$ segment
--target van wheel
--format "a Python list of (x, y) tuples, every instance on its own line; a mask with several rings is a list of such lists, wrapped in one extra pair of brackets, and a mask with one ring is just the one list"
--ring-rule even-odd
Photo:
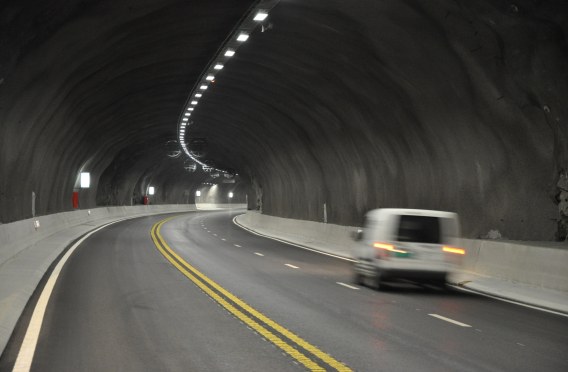
[(355, 272), (353, 276), (353, 280), (354, 284), (359, 285), (364, 285), (364, 278), (361, 273)]
[(380, 291), (384, 291), (384, 290), (388, 289), (388, 287), (384, 282), (382, 277), (379, 273), (375, 278), (374, 280), (375, 288)]

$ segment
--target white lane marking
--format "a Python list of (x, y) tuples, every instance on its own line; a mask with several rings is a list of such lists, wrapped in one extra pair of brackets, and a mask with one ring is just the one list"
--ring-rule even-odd
[(226, 241), (226, 239), (225, 238), (221, 238), (222, 241)]
[(56, 283), (64, 265), (80, 244), (96, 232), (108, 226), (132, 218), (126, 218), (106, 224), (88, 233), (75, 243), (66, 253), (57, 264), (53, 270), (39, 298), (34, 310), (15, 363), (13, 370), (19, 372), (30, 371), (37, 344), (47, 305)]
[(524, 303), (495, 296), (486, 293), (465, 288), (460, 286), (453, 285), (450, 287), (463, 291), (491, 298), (497, 300), (510, 303), (521, 306), (550, 313), (557, 315), (563, 316), (564, 317), (568, 317), (568, 314), (536, 306), (531, 305)]
[(360, 288), (344, 283), (340, 282), (336, 282), (337, 284), (351, 289), (357, 290), (361, 289)]
[(215, 236), (217, 236), (217, 234), (212, 234)]
[(446, 317), (436, 314), (427, 314), (430, 316), (452, 323), (462, 327), (472, 327), (469, 325)]
[(241, 246), (237, 244), (234, 244), (235, 247), (239, 247), (240, 249)]
[(306, 250), (316, 253), (328, 256), (347, 261), (352, 262), (356, 262), (356, 260), (349, 258), (329, 253), (308, 247), (293, 243), (292, 242), (259, 233), (240, 224), (236, 221), (237, 215), (233, 219), (233, 223), (239, 227), (255, 235), (270, 239)]
[(289, 264), (286, 264), (284, 265), (294, 269), (298, 269), (299, 267)]
[(254, 254), (260, 256), (264, 256), (264, 254), (258, 252), (254, 252)]

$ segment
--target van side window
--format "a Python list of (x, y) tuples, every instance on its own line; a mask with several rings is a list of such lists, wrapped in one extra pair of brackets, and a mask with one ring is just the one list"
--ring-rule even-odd
[(400, 215), (398, 234), (397, 240), (403, 242), (415, 242), (436, 244), (440, 244), (440, 227), (439, 218), (426, 216)]

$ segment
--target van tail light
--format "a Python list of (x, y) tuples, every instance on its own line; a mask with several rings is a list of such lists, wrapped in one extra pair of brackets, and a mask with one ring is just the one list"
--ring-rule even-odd
[(465, 255), (465, 250), (460, 248), (453, 247), (447, 246), (443, 246), (443, 251), (445, 252), (462, 255)]
[(376, 257), (382, 259), (387, 259), (391, 256), (398, 257), (403, 257), (409, 254), (404, 250), (398, 249), (392, 244), (377, 242), (373, 243), (373, 247), (377, 248)]

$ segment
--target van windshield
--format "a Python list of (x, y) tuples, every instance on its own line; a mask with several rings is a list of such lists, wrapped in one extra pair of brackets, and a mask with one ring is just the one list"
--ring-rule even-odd
[(436, 244), (440, 244), (441, 241), (440, 236), (440, 227), (439, 218), (435, 217), (406, 215), (401, 215), (400, 217), (397, 241), (406, 242), (415, 242)]

